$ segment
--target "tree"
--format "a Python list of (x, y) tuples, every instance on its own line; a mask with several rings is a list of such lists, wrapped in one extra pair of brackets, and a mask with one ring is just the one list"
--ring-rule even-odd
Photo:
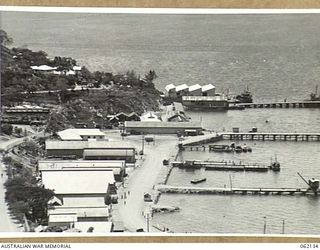
[(150, 70), (145, 76), (145, 78), (148, 82), (152, 82), (153, 80), (157, 78), (156, 72), (154, 70)]
[(22, 128), (16, 127), (14, 127), (14, 133), (20, 136), (22, 132)]
[(1, 129), (4, 134), (11, 135), (13, 131), (13, 126), (10, 124), (2, 124), (1, 127)]
[(13, 39), (7, 35), (6, 31), (5, 31), (1, 29), (0, 30), (0, 44), (4, 46), (9, 45), (13, 43)]

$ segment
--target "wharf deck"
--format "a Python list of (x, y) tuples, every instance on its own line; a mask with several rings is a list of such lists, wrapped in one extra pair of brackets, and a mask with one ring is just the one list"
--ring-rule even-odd
[(230, 188), (208, 187), (185, 187), (175, 186), (163, 185), (159, 185), (155, 188), (161, 193), (167, 193), (190, 194), (211, 194), (230, 195), (234, 194), (243, 195), (282, 195), (320, 195), (320, 191), (315, 192), (309, 189), (305, 188)]
[(320, 108), (320, 101), (291, 101), (289, 102), (274, 102), (254, 103), (237, 103), (232, 105), (231, 107), (246, 108)]
[(208, 143), (215, 142), (222, 140), (222, 136), (216, 133), (211, 133), (209, 134), (197, 136), (194, 136), (187, 139), (179, 143), (179, 147), (191, 146), (196, 145)]
[(298, 133), (278, 132), (263, 133), (253, 132), (255, 133), (249, 132), (244, 133), (242, 132), (237, 133), (231, 132), (223, 132), (218, 134), (224, 139), (235, 140), (252, 140), (273, 141), (320, 141), (320, 133)]
[[(274, 170), (271, 168), (271, 167), (260, 164), (245, 164), (239, 163), (219, 162), (209, 162), (211, 161), (205, 162), (198, 162), (196, 161), (192, 163), (174, 163), (172, 167), (176, 167), (184, 169), (196, 169), (205, 168), (205, 170), (222, 171), (246, 171), (263, 172), (267, 172), (268, 170)], [(275, 170), (273, 171), (278, 171), (280, 170)]]

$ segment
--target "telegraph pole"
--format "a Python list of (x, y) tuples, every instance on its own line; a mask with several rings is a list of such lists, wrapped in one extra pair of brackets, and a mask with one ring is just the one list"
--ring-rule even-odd
[(266, 234), (267, 224), (266, 218), (268, 218), (266, 216), (262, 218), (264, 218), (264, 224), (263, 233)]
[(144, 153), (144, 133), (142, 133), (142, 151), (141, 149), (142, 152), (142, 156)]
[(285, 220), (283, 218), (282, 225), (282, 234), (285, 234)]

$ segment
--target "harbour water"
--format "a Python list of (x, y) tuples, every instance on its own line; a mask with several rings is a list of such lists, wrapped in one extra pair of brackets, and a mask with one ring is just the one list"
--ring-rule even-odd
[[(44, 50), (51, 56), (70, 56), (76, 59), (80, 65), (87, 65), (92, 70), (102, 70), (117, 73), (133, 69), (141, 75), (151, 69), (156, 70), (158, 77), (156, 84), (161, 91), (168, 83), (181, 84), (214, 84), (220, 93), (229, 89), (235, 93), (240, 93), (248, 85), (255, 101), (267, 101), (298, 100), (306, 99), (320, 79), (319, 47), (320, 41), (320, 14), (308, 15), (221, 15), (217, 16), (183, 15), (175, 16), (80, 14), (7, 13), (1, 13), (1, 26), (14, 40), (14, 46), (25, 46), (34, 50)], [(229, 233), (262, 233), (265, 220), (267, 224), (267, 233), (281, 233), (283, 220), (285, 220), (285, 233), (296, 234), (319, 234), (320, 202), (317, 197), (289, 196), (232, 196), (163, 194), (160, 199), (160, 204), (177, 206), (181, 207), (181, 212), (166, 214), (156, 214), (151, 222), (165, 226), (176, 232)], [(169, 185), (191, 185), (190, 180), (203, 175), (208, 180), (198, 186), (229, 187), (231, 178), (233, 186), (242, 187), (306, 187), (304, 183), (295, 172), (300, 172), (303, 176), (320, 178), (320, 147), (318, 142), (278, 142), (242, 141), (254, 149), (252, 153), (235, 154), (206, 152), (183, 152), (182, 159), (240, 160), (244, 162), (270, 164), (270, 158), (276, 155), (281, 164), (281, 173), (268, 172), (262, 173), (199, 171), (189, 171), (174, 169), (169, 179)], [(219, 131), (230, 131), (232, 127), (239, 127), (243, 131), (247, 131), (256, 126), (260, 132), (282, 131), (287, 132), (319, 132), (320, 109), (250, 109), (224, 112), (186, 112), (193, 120), (202, 122), (203, 127)]]

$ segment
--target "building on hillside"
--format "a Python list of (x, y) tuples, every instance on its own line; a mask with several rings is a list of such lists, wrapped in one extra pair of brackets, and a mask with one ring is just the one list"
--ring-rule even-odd
[(170, 84), (166, 86), (165, 89), (165, 95), (169, 97), (174, 98), (176, 97), (176, 86), (174, 84)]
[(191, 109), (208, 109), (223, 110), (227, 110), (229, 106), (228, 99), (223, 96), (183, 96), (182, 99), (182, 104), (188, 108)]
[(215, 86), (211, 85), (213, 84), (208, 84), (203, 86), (202, 87), (202, 96), (214, 96), (216, 95), (215, 90)]
[(20, 124), (31, 124), (31, 125), (36, 122), (40, 122), (45, 123), (45, 122), (49, 117), (51, 112), (49, 108), (31, 105), (18, 105), (20, 106), (10, 107), (4, 107), (2, 111), (3, 111), (1, 119), (2, 117), (2, 122)]
[(179, 97), (184, 96), (189, 94), (189, 86), (185, 84), (180, 84), (182, 85), (178, 85), (176, 88), (176, 96)]
[(202, 86), (198, 84), (196, 84), (189, 87), (189, 95), (194, 96), (202, 96)]
[(53, 191), (55, 195), (61, 202), (62, 206), (85, 207), (89, 207), (109, 205), (111, 202), (111, 195), (114, 194), (114, 187), (115, 181), (113, 171), (104, 169), (100, 170), (93, 170), (41, 170), (41, 179), (44, 187)]
[(119, 113), (110, 117), (109, 121), (113, 124), (126, 121), (140, 121), (140, 119), (139, 115), (134, 112), (133, 112), (129, 114), (122, 112)]
[(105, 135), (101, 130), (97, 129), (77, 129), (69, 128), (71, 129), (66, 129), (57, 133), (61, 140), (66, 141), (78, 141), (97, 140), (106, 140), (106, 136)]
[(134, 134), (181, 134), (181, 135), (185, 134), (186, 130), (192, 130), (196, 132), (196, 134), (201, 134), (202, 132), (202, 128), (200, 123), (196, 122), (125, 122), (125, 130), (127, 133)]
[(69, 170), (112, 170), (116, 181), (123, 181), (123, 178), (125, 174), (125, 167), (126, 169), (125, 161), (101, 161), (103, 160), (98, 161), (94, 161), (90, 160), (91, 161), (81, 160), (40, 160), (39, 162), (38, 160), (38, 165), (37, 170), (41, 173), (42, 171), (46, 171)]
[[(127, 142), (121, 141), (64, 141), (50, 140), (46, 140), (45, 144), (46, 148), (46, 153), (48, 158), (83, 158), (84, 154), (84, 150), (89, 149), (99, 150), (94, 152), (104, 151), (104, 160), (124, 160), (128, 163), (135, 163), (135, 158), (136, 150), (134, 146)], [(119, 156), (119, 151), (123, 153), (125, 157)], [(105, 158), (108, 151), (108, 159)], [(116, 155), (112, 155), (113, 152)], [(93, 155), (91, 153), (90, 157)]]
[(58, 67), (53, 67), (46, 65), (42, 65), (38, 66), (31, 66), (31, 68), (34, 72), (49, 73), (53, 73), (53, 70), (54, 72), (57, 68)]

